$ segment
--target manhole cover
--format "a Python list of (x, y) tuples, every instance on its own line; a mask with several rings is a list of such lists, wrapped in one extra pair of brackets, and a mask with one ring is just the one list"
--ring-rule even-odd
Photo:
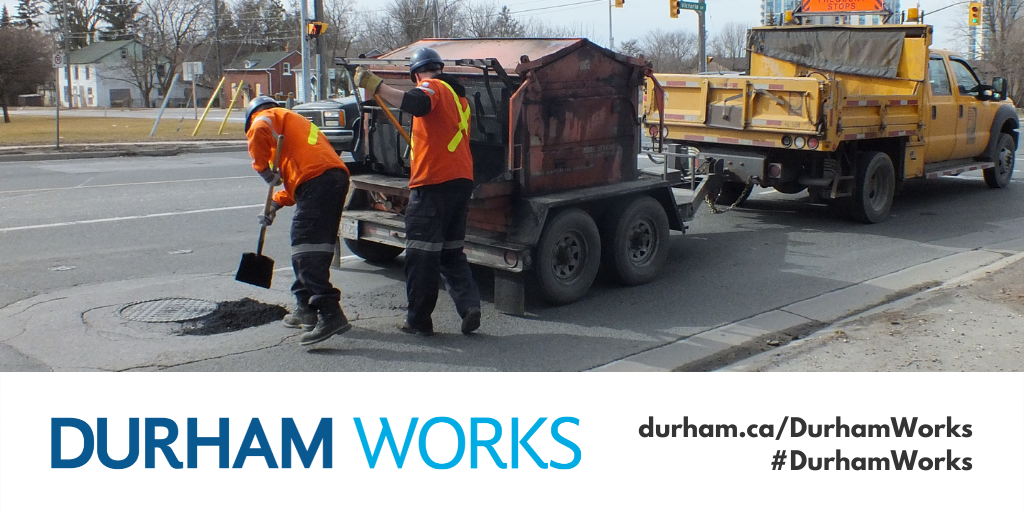
[(217, 309), (217, 303), (203, 300), (186, 298), (165, 298), (133, 303), (121, 308), (118, 313), (121, 317), (128, 320), (154, 323), (181, 322), (198, 319), (209, 315)]

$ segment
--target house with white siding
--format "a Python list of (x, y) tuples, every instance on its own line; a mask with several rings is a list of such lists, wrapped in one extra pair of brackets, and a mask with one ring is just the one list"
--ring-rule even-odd
[[(155, 85), (150, 95), (150, 104), (146, 105), (131, 68), (138, 66), (143, 49), (141, 44), (132, 40), (104, 41), (95, 42), (71, 53), (69, 57), (71, 72), (71, 85), (70, 96), (76, 108), (88, 107), (109, 108), (131, 108), (159, 106), (158, 100), (162, 98), (161, 91)], [(56, 70), (62, 106), (69, 107), (69, 94), (66, 74), (64, 68)], [(186, 97), (185, 85), (179, 81), (171, 97)], [(153, 69), (154, 77), (157, 69)]]

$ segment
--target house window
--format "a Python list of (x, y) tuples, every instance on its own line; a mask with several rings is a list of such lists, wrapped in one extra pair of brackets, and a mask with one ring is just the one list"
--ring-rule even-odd
[(128, 55), (127, 49), (126, 48), (122, 48), (121, 50), (120, 48), (120, 56), (122, 59), (126, 59)]
[(78, 80), (79, 78), (79, 66), (75, 65), (77, 66), (74, 66), (74, 80)]
[(291, 74), (291, 70), (290, 63), (284, 61), (283, 66), (283, 74), (285, 75), (289, 75)]
[(90, 66), (86, 66), (84, 67), (85, 73), (85, 79), (88, 80), (90, 79)]
[(257, 96), (262, 95), (262, 84), (258, 83), (254, 85), (256, 85), (256, 94)]

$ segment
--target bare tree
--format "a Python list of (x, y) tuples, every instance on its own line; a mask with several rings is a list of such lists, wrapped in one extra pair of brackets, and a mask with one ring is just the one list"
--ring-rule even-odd
[(349, 56), (358, 35), (352, 15), (353, 7), (352, 0), (325, 0), (324, 7), (326, 20), (330, 27), (326, 39), (326, 46), (322, 49), (323, 53), (327, 58), (326, 62), (333, 63), (335, 58)]
[(741, 58), (745, 55), (746, 47), (747, 33), (750, 28), (750, 25), (734, 22), (729, 22), (723, 26), (721, 30), (713, 37), (711, 43), (713, 56), (731, 59)]
[(590, 38), (593, 30), (586, 27), (581, 23), (562, 25), (549, 24), (534, 18), (529, 20), (525, 23), (524, 32), (525, 37), (555, 38), (562, 37), (573, 37)]
[(1024, 3), (1019, 0), (989, 0), (986, 4), (987, 9), (983, 18), (985, 38), (983, 43), (984, 49), (984, 57), (996, 70), (998, 75), (1008, 79), (1008, 93), (1018, 106), (1024, 104), (1024, 21), (1021, 17), (1024, 12)]
[(652, 63), (653, 70), (660, 73), (670, 73), (695, 72), (697, 68), (697, 35), (691, 32), (681, 30), (668, 32), (659, 29), (649, 32), (644, 36), (640, 44), (646, 59)]
[(151, 51), (145, 46), (143, 41), (133, 41), (124, 46), (125, 54), (119, 64), (104, 71), (97, 71), (101, 78), (110, 81), (118, 81), (126, 83), (139, 90), (142, 97), (144, 107), (150, 106), (150, 97), (159, 80), (158, 70), (160, 70), (161, 59), (157, 52)]
[(487, 38), (499, 38), (522, 37), (525, 32), (525, 27), (522, 22), (515, 18), (508, 6), (499, 6), (494, 0), (484, 2), (471, 4), (466, 7), (465, 12), (464, 24), (466, 37)]
[[(381, 16), (365, 16), (362, 22), (364, 29), (360, 44), (361, 49), (387, 51), (410, 44), (418, 40), (433, 37), (434, 9), (434, 2), (425, 2), (421, 0), (391, 0)], [(463, 20), (461, 14), (463, 0), (437, 0), (436, 3), (441, 37), (460, 37), (464, 32)]]
[(29, 28), (10, 26), (0, 29), (0, 64), (0, 102), (5, 123), (11, 122), (8, 110), (11, 100), (19, 94), (36, 92), (36, 87), (53, 78), (53, 73), (48, 54), (53, 41), (43, 32)]
[(207, 35), (204, 23), (210, 19), (211, 4), (203, 0), (143, 0), (140, 11), (146, 18), (139, 30), (140, 40), (153, 55), (145, 57), (156, 63), (157, 87), (167, 95), (175, 72), (184, 61), (196, 58), (193, 54), (197, 48), (205, 42)]
[(53, 17), (54, 25), (51, 30), (57, 37), (58, 42), (63, 46), (64, 33), (62, 29), (65, 13), (67, 17), (69, 37), (69, 49), (75, 50), (99, 40), (99, 29), (103, 21), (101, 13), (103, 8), (99, 0), (49, 0), (50, 7), (49, 12)]

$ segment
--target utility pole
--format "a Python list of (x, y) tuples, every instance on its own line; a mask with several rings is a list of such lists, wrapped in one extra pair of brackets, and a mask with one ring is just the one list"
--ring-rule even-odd
[[(316, 60), (317, 92), (317, 99), (320, 100), (327, 98), (327, 83), (326, 83), (323, 63), (322, 48), (323, 45), (322, 40), (326, 34), (321, 34), (316, 40), (315, 44)], [(314, 0), (314, 16), (317, 21), (323, 22), (325, 18), (323, 6), (323, 0)]]
[[(698, 68), (699, 72), (707, 72), (706, 45), (705, 9), (697, 10), (698, 18), (698, 35), (699, 39), (698, 48)], [(704, 4), (706, 0), (698, 0), (698, 3)]]
[(301, 42), (300, 46), (302, 67), (302, 78), (300, 86), (302, 93), (302, 101), (307, 102), (311, 101), (310, 73), (308, 43), (308, 19), (307, 4), (306, 0), (300, 0), (301, 34)]
[(438, 9), (437, 0), (433, 0), (434, 19), (433, 22), (433, 38), (440, 38), (440, 28), (439, 13)]
[(219, 4), (221, 0), (213, 0), (214, 4), (215, 24), (215, 41), (217, 65), (217, 69), (218, 77), (223, 77), (223, 72), (221, 58), (221, 49), (219, 37)]
[(614, 44), (612, 22), (612, 18), (613, 0), (609, 0), (609, 14), (608, 18), (609, 24), (609, 43), (608, 50), (614, 50)]
[(70, 36), (68, 16), (68, 9), (67, 4), (69, 0), (62, 0), (63, 12), (63, 32), (65, 59), (65, 67), (67, 78), (67, 96), (69, 103), (69, 109), (74, 108), (72, 90), (72, 77), (70, 59), (69, 42), (70, 44)]

